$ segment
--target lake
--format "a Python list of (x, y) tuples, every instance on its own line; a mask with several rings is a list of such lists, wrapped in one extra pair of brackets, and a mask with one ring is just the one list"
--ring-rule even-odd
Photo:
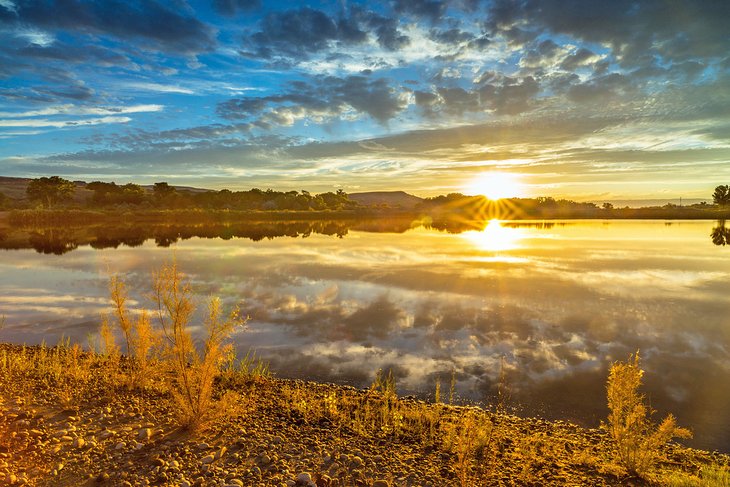
[(5, 316), (0, 341), (55, 344), (63, 335), (83, 344), (98, 331), (99, 314), (110, 311), (107, 284), (109, 272), (122, 274), (130, 289), (132, 307), (146, 306), (151, 272), (174, 256), (202, 301), (214, 294), (231, 306), (237, 303), (252, 319), (234, 338), (240, 355), (254, 348), (278, 376), (321, 380), (360, 386), (369, 385), (378, 369), (393, 370), (401, 394), (432, 395), (438, 379), (446, 396), (453, 370), (458, 398), (465, 401), (494, 400), (498, 390), (509, 392), (509, 403), (525, 414), (572, 420), (593, 427), (606, 417), (605, 385), (609, 364), (639, 350), (646, 373), (644, 391), (661, 416), (670, 411), (695, 432), (693, 446), (730, 452), (730, 246), (724, 246), (725, 228), (713, 221), (577, 221), (445, 223), (399, 221), (347, 222), (299, 222), (181, 227), (108, 228), (0, 230), (0, 284), (0, 316)]

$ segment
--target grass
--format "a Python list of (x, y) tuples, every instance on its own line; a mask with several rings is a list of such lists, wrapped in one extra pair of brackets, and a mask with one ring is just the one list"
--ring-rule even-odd
[(677, 426), (675, 418), (670, 414), (658, 425), (652, 423), (650, 417), (654, 412), (646, 404), (645, 397), (638, 392), (644, 372), (640, 367), (638, 351), (625, 362), (617, 362), (612, 365), (609, 374), (607, 385), (608, 406), (610, 411), (607, 427), (615, 443), (616, 454), (620, 463), (631, 475), (646, 476), (655, 467), (661, 455), (661, 448), (673, 438), (688, 438), (692, 436), (689, 430)]
[[(173, 262), (153, 274), (150, 303), (154, 311), (130, 310), (127, 288), (122, 280), (112, 275), (109, 286), (112, 313), (102, 319), (95, 352), (83, 351), (80, 346), (64, 341), (55, 346), (21, 347), (10, 349), (0, 346), (0, 391), (11, 389), (26, 403), (33, 403), (36, 392), (29, 384), (40, 384), (64, 409), (77, 410), (94, 400), (150, 392), (165, 399), (179, 426), (197, 435), (234, 414), (246, 414), (271, 401), (294, 424), (324, 427), (338, 438), (376, 438), (395, 445), (408, 445), (426, 452), (435, 452), (448, 461), (455, 481), (462, 487), (495, 483), (507, 466), (519, 465), (513, 480), (522, 485), (537, 485), (553, 474), (556, 468), (592, 472), (595, 476), (620, 479), (628, 476), (640, 477), (650, 484), (685, 486), (730, 485), (728, 467), (719, 463), (678, 465), (665, 461), (666, 444), (674, 437), (688, 437), (688, 431), (678, 427), (672, 415), (656, 426), (651, 420), (651, 410), (638, 390), (644, 373), (640, 367), (638, 352), (627, 361), (613, 364), (608, 374), (607, 397), (610, 412), (605, 439), (598, 443), (580, 439), (572, 434), (549, 432), (543, 426), (524, 428), (500, 406), (493, 413), (478, 407), (460, 407), (444, 404), (440, 381), (436, 382), (433, 403), (398, 397), (396, 380), (391, 372), (378, 371), (369, 389), (358, 390), (293, 381), (276, 381), (271, 376), (267, 364), (250, 351), (238, 361), (228, 339), (247, 322), (235, 308), (227, 314), (215, 297), (208, 301), (203, 340), (196, 342), (190, 332), (196, 306), (189, 283)], [(456, 374), (452, 372), (447, 401), (453, 401)], [(501, 381), (505, 383), (497, 402), (505, 401), (507, 389), (503, 366)], [(114, 329), (123, 342), (119, 347)], [(351, 477), (340, 485), (357, 481)]]

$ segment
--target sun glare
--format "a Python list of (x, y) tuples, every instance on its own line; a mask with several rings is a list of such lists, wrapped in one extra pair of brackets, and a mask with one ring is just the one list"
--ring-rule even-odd
[(522, 185), (517, 175), (511, 173), (491, 172), (478, 174), (472, 181), (468, 183), (465, 189), (466, 193), (470, 195), (483, 195), (491, 200), (496, 200), (504, 198), (521, 196), (522, 192)]
[(471, 241), (483, 250), (492, 251), (506, 251), (515, 249), (519, 247), (519, 242), (524, 236), (522, 229), (503, 226), (499, 220), (490, 220), (483, 231), (473, 231), (464, 233), (464, 237)]

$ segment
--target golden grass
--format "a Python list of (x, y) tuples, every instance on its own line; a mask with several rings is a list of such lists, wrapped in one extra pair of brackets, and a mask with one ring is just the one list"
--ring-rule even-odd
[(614, 441), (618, 461), (632, 474), (644, 476), (654, 468), (661, 455), (661, 448), (674, 437), (691, 438), (691, 431), (677, 426), (675, 418), (670, 414), (657, 426), (651, 422), (650, 417), (653, 413), (652, 409), (645, 404), (645, 397), (638, 392), (644, 372), (639, 365), (639, 353), (637, 352), (625, 362), (615, 362), (610, 369), (607, 385), (608, 406), (610, 411), (607, 427)]

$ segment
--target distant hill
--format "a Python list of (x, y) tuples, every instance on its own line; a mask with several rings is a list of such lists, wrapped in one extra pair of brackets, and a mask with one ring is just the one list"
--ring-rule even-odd
[(9, 197), (16, 199), (24, 199), (26, 194), (25, 192), (27, 185), (31, 179), (29, 178), (17, 178), (0, 176), (0, 193), (2, 193)]
[(375, 206), (386, 205), (394, 208), (398, 207), (406, 209), (411, 209), (423, 201), (424, 199), (407, 193), (403, 191), (381, 191), (379, 192), (370, 192), (348, 193), (349, 199), (358, 203), (363, 206)]
[[(605, 201), (612, 203), (617, 208), (629, 207), (632, 208), (660, 207), (669, 204), (671, 204), (679, 206), (680, 204), (680, 198), (653, 199), (633, 199), (635, 200), (623, 199), (619, 200), (613, 199), (609, 199), (600, 201), (594, 201), (600, 206)], [(704, 202), (712, 205), (712, 197), (706, 198), (682, 198), (681, 203), (683, 206), (687, 206)]]

